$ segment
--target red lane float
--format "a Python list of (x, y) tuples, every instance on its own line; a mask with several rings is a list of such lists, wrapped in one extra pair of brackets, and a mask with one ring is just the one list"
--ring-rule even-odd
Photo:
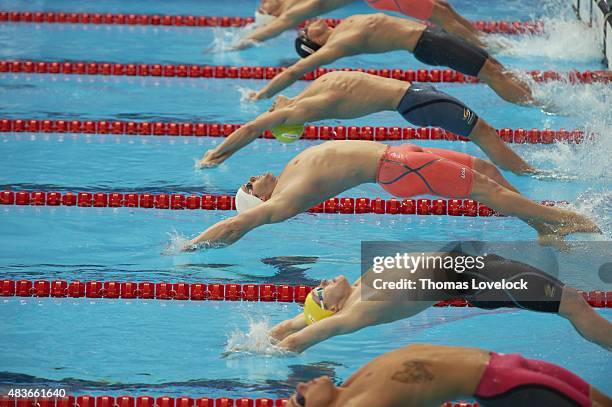
[[(0, 120), (0, 133), (12, 132), (17, 133), (58, 133), (103, 134), (149, 136), (226, 137), (239, 128), (242, 124), (216, 123), (152, 122), (130, 122), (107, 120), (90, 120), (86, 121), (70, 120), (1, 119)], [(365, 140), (384, 141), (417, 140), (471, 141), (469, 139), (438, 128), (427, 128), (372, 126), (318, 126), (310, 125), (305, 127), (302, 139), (307, 140)], [(556, 142), (564, 142), (581, 143), (585, 137), (584, 131), (577, 129), (571, 130), (561, 129), (557, 130), (545, 129), (515, 129), (506, 128), (497, 130), (498, 135), (507, 143), (550, 144)], [(267, 130), (260, 138), (274, 139), (273, 135)]]
[[(43, 74), (68, 74), (91, 75), (174, 77), (209, 78), (250, 79), (272, 79), (287, 67), (267, 66), (234, 66), (151, 64), (96, 62), (37, 61), (31, 60), (0, 60), (0, 72)], [(411, 69), (405, 70), (401, 69), (325, 68), (320, 68), (306, 74), (300, 79), (310, 81), (334, 71), (355, 71), (412, 82), (418, 82), (479, 83), (478, 79), (450, 69)], [(612, 71), (602, 70), (580, 72), (576, 70), (562, 73), (551, 71), (543, 71), (535, 70), (527, 72), (537, 81), (542, 82), (563, 80), (573, 84), (578, 83), (609, 83), (612, 79)]]
[[(89, 24), (138, 25), (169, 26), (212, 27), (241, 27), (254, 22), (254, 17), (230, 16), (219, 16), (185, 15), (134, 14), (67, 12), (23, 11), (0, 11), (0, 22), (47, 23)], [(488, 33), (513, 34), (537, 33), (543, 30), (543, 21), (484, 21), (480, 20), (471, 22), (479, 30)], [(342, 20), (329, 18), (325, 21), (331, 26), (337, 26)]]
[[(63, 397), (16, 398), (3, 395), (0, 398), (0, 407), (126, 407), (285, 407), (288, 399), (250, 398), (246, 397), (240, 398), (209, 398), (173, 397), (163, 396), (159, 397), (147, 396), (111, 396), (71, 395)], [(460, 402), (446, 402), (440, 407), (479, 407), (478, 403)]]
[(135, 282), (103, 281), (29, 280), (0, 280), (0, 297), (42, 297), (65, 298), (149, 299), (166, 300), (221, 301), (293, 302), (302, 303), (313, 287), (302, 285), (248, 284), (215, 284), (176, 282)]
[[(133, 193), (75, 192), (19, 191), (4, 190), (0, 192), (0, 205), (33, 206), (52, 206), (105, 207), (133, 207), (178, 210), (235, 210), (234, 196), (209, 194), (201, 195), (193, 194), (189, 195), (164, 193), (157, 194), (151, 193)], [(380, 198), (371, 199), (363, 197), (356, 198), (344, 197), (336, 197), (327, 200), (308, 210), (312, 213), (341, 214), (364, 214), (369, 213), (399, 215), (426, 215), (482, 217), (503, 216), (483, 204), (471, 199), (391, 199), (387, 200)], [(567, 205), (567, 201), (556, 201), (541, 201), (543, 205), (553, 206), (558, 203)]]
[[(248, 301), (271, 302), (290, 302), (303, 303), (307, 295), (315, 287), (301, 285), (249, 284), (233, 283), (221, 284), (174, 282), (140, 282), (60, 280), (14, 280), (6, 279), (0, 281), (0, 297), (38, 297), (71, 298), (144, 299), (191, 301)], [(588, 292), (580, 291), (584, 298), (592, 307), (601, 308), (612, 308), (612, 292), (600, 291), (592, 291)], [(437, 302), (436, 307), (471, 307), (468, 301), (461, 299)]]
[[(241, 27), (254, 22), (254, 17), (224, 16), (167, 15), (127, 14), (108, 13), (62, 12), (26, 11), (0, 11), (0, 22), (45, 23), (93, 24), (136, 25), (169, 26), (210, 27)], [(525, 24), (528, 28), (531, 23), (511, 22), (491, 22), (486, 24), (505, 23), (514, 24), (519, 23), (520, 28)]]

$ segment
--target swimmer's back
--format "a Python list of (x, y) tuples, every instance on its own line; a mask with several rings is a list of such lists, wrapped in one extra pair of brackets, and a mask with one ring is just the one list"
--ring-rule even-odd
[(412, 50), (425, 27), (423, 24), (405, 19), (391, 16), (381, 13), (354, 15), (349, 17), (339, 24), (330, 37), (326, 45), (333, 48), (336, 44), (341, 49), (350, 54), (367, 53), (382, 53), (402, 49)]
[(386, 78), (359, 72), (334, 71), (326, 74), (316, 80), (297, 97), (295, 101), (325, 95), (321, 102), (326, 105), (319, 120), (330, 118), (347, 119), (360, 117), (373, 113), (386, 110), (395, 110), (410, 84), (406, 82), (390, 78)]
[(486, 368), (490, 352), (478, 349), (417, 344), (402, 348), (378, 357), (360, 369), (342, 385), (347, 388), (347, 402), (352, 394), (357, 394), (366, 389), (371, 394), (377, 394), (377, 405), (382, 407), (393, 406), (438, 406), (449, 399), (472, 396)]
[(298, 192), (305, 199), (313, 198), (315, 205), (326, 199), (337, 195), (348, 189), (363, 183), (374, 181), (378, 162), (386, 147), (382, 144), (370, 141), (331, 141), (304, 150), (289, 162), (281, 174), (274, 192), (273, 196), (283, 194), (287, 191)]

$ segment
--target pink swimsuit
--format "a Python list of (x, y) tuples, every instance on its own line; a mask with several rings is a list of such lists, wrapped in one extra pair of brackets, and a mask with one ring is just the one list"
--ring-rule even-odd
[(491, 352), (491, 357), (474, 395), (479, 402), (483, 405), (494, 407), (511, 406), (543, 406), (566, 407), (591, 407), (590, 392), (590, 385), (576, 375), (563, 368), (543, 361), (527, 359), (517, 354), (499, 354)]
[(431, 16), (433, 12), (433, 8), (436, 0), (365, 0), (373, 8), (381, 10), (387, 10), (397, 12), (422, 20), (428, 20)]

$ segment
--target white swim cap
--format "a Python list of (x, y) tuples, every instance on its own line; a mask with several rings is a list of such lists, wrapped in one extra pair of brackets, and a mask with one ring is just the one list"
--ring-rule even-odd
[(238, 213), (240, 213), (257, 206), (263, 203), (264, 201), (257, 197), (253, 195), (246, 192), (241, 186), (237, 191), (235, 197), (235, 202), (236, 208)]
[(255, 14), (255, 24), (258, 25), (266, 25), (268, 24), (277, 18), (276, 16), (270, 14), (264, 13), (256, 9)]

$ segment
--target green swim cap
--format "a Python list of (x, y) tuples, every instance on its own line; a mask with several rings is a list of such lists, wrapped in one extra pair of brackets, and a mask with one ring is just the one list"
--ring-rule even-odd
[(300, 138), (304, 130), (304, 125), (295, 125), (280, 125), (271, 129), (271, 131), (275, 138), (281, 142), (286, 143), (290, 143), (294, 142)]

